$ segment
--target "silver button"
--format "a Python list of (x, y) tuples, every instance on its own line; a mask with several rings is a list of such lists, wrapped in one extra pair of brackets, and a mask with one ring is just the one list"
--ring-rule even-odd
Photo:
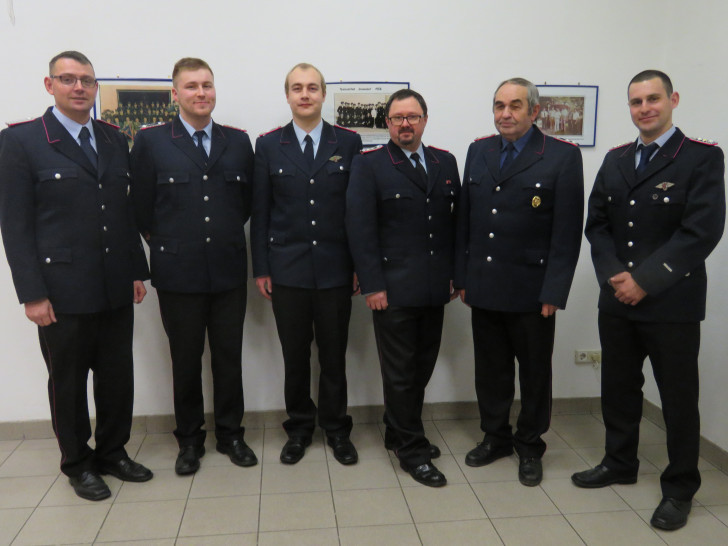
[(317, 245), (317, 241), (315, 240), (311, 243), (315, 246)]
[(165, 247), (164, 246), (160, 246), (160, 251), (162, 251), (162, 253), (165, 249)]
[(664, 203), (668, 203), (670, 202), (670, 198), (669, 197), (665, 197), (663, 200)]
[(205, 195), (203, 198), (203, 200), (207, 202), (208, 200), (209, 202), (209, 196)]
[(432, 249), (430, 252), (430, 255), (434, 255), (434, 251)]
[(492, 209), (491, 213), (493, 214), (497, 214), (497, 209), (493, 208), (495, 209)]
[(631, 241), (630, 240), (627, 244), (628, 247), (633, 247), (634, 245), (635, 244)]
[(428, 215), (428, 220), (432, 220), (432, 215)]
[(435, 237), (434, 236), (431, 232), (429, 235), (430, 240), (431, 239)]
[(492, 257), (490, 256), (489, 255), (486, 259), (487, 262), (492, 262)]
[(501, 191), (501, 187), (500, 186), (496, 186), (495, 191), (497, 192)]
[(270, 239), (270, 242), (273, 242), (274, 240), (274, 239), (272, 236)]
[(169, 179), (169, 183), (174, 183), (174, 178), (170, 177)]
[(492, 238), (490, 239), (494, 238), (494, 233), (490, 232), (492, 233), (489, 233), (489, 238)]
[(389, 259), (385, 256), (383, 259), (384, 262), (387, 262), (388, 260)]
[(313, 179), (310, 179), (309, 183), (312, 184), (316, 183), (314, 182), (316, 181), (312, 178)]
[(240, 181), (241, 179), (242, 178), (238, 175), (237, 177), (236, 175), (236, 181)]
[(54, 176), (54, 178), (58, 180), (59, 179), (61, 179), (61, 177), (60, 173), (55, 173)]
[(210, 243), (211, 239), (210, 237), (207, 237), (206, 240), (207, 243)]
[(540, 259), (539, 261), (540, 262), (538, 263), (542, 265), (544, 263), (544, 259)]
[(105, 210), (106, 209), (105, 204), (102, 204), (101, 206), (101, 210)]
[(610, 196), (608, 196), (607, 199), (608, 202), (611, 202), (612, 201), (612, 197)]
[(630, 263), (629, 261), (627, 265), (629, 268), (633, 268), (634, 264), (634, 263), (630, 261)]
[(210, 220), (210, 218), (209, 217), (205, 217), (204, 220), (205, 222), (209, 222)]
[(315, 201), (312, 199), (309, 201), (310, 205), (314, 205)]
[(105, 247), (105, 252), (108, 253), (110, 252), (108, 251), (110, 251), (108, 247), (106, 249)]
[(535, 186), (536, 188), (540, 188), (541, 187), (541, 183), (536, 183)]
[(103, 226), (103, 230), (104, 232), (108, 231), (107, 226)]
[(341, 166), (339, 167), (342, 172), (344, 170), (343, 166)]
[(102, 183), (101, 185), (100, 183), (98, 186), (99, 189), (102, 189), (103, 187)]
[(312, 226), (316, 226), (316, 221), (314, 220), (312, 220), (311, 223)]
[(204, 180), (202, 181), (207, 181), (208, 179), (208, 175), (204, 174), (206, 175), (203, 175), (202, 179)]
[(427, 201), (425, 202), (429, 204), (430, 202), (430, 198), (428, 198), (425, 200)]
[(636, 202), (634, 201), (636, 200), (630, 200), (630, 203), (628, 203), (632, 206), (634, 206)]
[(628, 227), (632, 228), (634, 225), (635, 224), (631, 221), (628, 222)]
[(395, 196), (395, 198), (399, 199), (400, 198), (400, 194), (398, 192)]
[(51, 259), (52, 258), (48, 257), (45, 259), (45, 263), (51, 263)]
[(282, 174), (283, 173), (283, 169), (279, 169), (279, 174)]

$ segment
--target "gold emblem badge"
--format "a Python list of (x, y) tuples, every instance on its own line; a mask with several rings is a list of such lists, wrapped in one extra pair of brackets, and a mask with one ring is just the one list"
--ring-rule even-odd
[(329, 160), (336, 163), (342, 159), (342, 156), (334, 155)]
[(670, 187), (674, 186), (675, 184), (670, 182), (664, 181), (655, 186), (655, 188), (660, 189), (663, 191), (667, 191)]
[(540, 206), (541, 204), (541, 198), (538, 196), (534, 196), (532, 199), (531, 204), (533, 208), (536, 208)]

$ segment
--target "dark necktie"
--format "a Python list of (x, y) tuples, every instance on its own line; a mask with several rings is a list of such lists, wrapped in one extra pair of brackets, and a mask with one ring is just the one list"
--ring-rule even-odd
[(415, 161), (415, 168), (419, 176), (425, 187), (427, 187), (427, 182), (428, 180), (427, 173), (421, 163), (420, 160), (419, 154), (415, 152), (410, 155), (410, 159)]
[(88, 127), (84, 126), (81, 130), (79, 135), (80, 145), (83, 151), (88, 158), (92, 165), (97, 169), (98, 163), (98, 158), (96, 152), (91, 144), (90, 140), (91, 136)]
[(310, 170), (313, 166), (314, 162), (314, 158), (313, 141), (311, 136), (307, 134), (304, 139), (305, 144), (304, 151), (304, 158), (305, 158)]
[(649, 145), (645, 146), (640, 144), (638, 148), (641, 149), (641, 154), (640, 158), (639, 163), (636, 169), (636, 173), (639, 177), (645, 170), (653, 154), (658, 147), (657, 143), (654, 142)]
[(512, 163), (515, 155), (515, 147), (512, 142), (508, 142), (506, 146), (506, 155), (503, 162), (501, 166), (501, 172), (504, 172), (508, 166)]
[(203, 138), (205, 134), (205, 131), (195, 131), (194, 135), (197, 141), (197, 145), (199, 149), (203, 159), (206, 164), (208, 160), (207, 153), (203, 144)]

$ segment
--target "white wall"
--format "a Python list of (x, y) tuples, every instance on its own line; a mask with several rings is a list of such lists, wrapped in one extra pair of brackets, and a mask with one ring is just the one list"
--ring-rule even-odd
[[(537, 83), (599, 85), (597, 147), (583, 149), (587, 193), (607, 149), (637, 136), (626, 107), (626, 84), (633, 74), (650, 66), (668, 71), (683, 99), (674, 120), (689, 135), (725, 141), (726, 112), (716, 103), (728, 84), (723, 64), (728, 52), (722, 25), (728, 17), (728, 6), (720, 1), (612, 0), (598, 3), (573, 0), (498, 2), (471, 0), (407, 2), (372, 0), (365, 2), (309, 0), (305, 3), (282, 0), (255, 2), (128, 1), (118, 2), (15, 0), (15, 24), (4, 11), (0, 16), (0, 41), (5, 79), (0, 104), (0, 122), (38, 115), (52, 102), (41, 85), (49, 58), (63, 49), (78, 49), (92, 58), (98, 77), (169, 77), (174, 61), (186, 55), (204, 57), (215, 70), (218, 99), (215, 120), (247, 128), (253, 136), (290, 119), (282, 88), (285, 73), (295, 62), (306, 61), (316, 64), (329, 80), (407, 81), (427, 98), (430, 116), (424, 142), (452, 150), (463, 167), (466, 148), (473, 138), (494, 132), (490, 103), (496, 84), (507, 77), (523, 76)], [(0, 422), (48, 418), (45, 369), (37, 346), (36, 333), (17, 302), (5, 261), (0, 266)], [(596, 326), (597, 287), (585, 243), (567, 310), (559, 312), (554, 357), (554, 397), (599, 396), (599, 373), (573, 363), (573, 350), (599, 348)], [(728, 264), (728, 252), (723, 242), (709, 260), (710, 294), (701, 360), (703, 435), (728, 450), (728, 433), (721, 415), (728, 410), (724, 389), (728, 384), (728, 368), (720, 361), (728, 346), (723, 330), (727, 301), (722, 274)], [(282, 362), (271, 310), (250, 282), (244, 346), (245, 403), (249, 411), (282, 408)], [(136, 396), (136, 414), (172, 413), (170, 363), (154, 292), (137, 310), (135, 346)], [(447, 308), (441, 357), (428, 390), (428, 401), (474, 400), (471, 342), (467, 309), (456, 302)], [(361, 298), (355, 301), (350, 332), (349, 375), (350, 405), (381, 403), (381, 383), (369, 315)], [(647, 398), (660, 404), (654, 382), (648, 377)]]

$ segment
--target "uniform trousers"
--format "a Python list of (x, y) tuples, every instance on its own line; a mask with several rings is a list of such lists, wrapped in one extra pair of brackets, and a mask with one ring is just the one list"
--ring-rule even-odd
[[(549, 429), (552, 403), (552, 358), (555, 328), (555, 315), (545, 318), (538, 312), (525, 313), (493, 311), (472, 307), (472, 326), (474, 345), (475, 375), (475, 385), (481, 421), (481, 427), (487, 438), (496, 446), (513, 446), (521, 458), (541, 458), (546, 449), (546, 444), (540, 437)], [(521, 394), (521, 408), (514, 435), (509, 419), (515, 392), (515, 359), (518, 359), (518, 371)]]
[(243, 330), (247, 298), (246, 285), (218, 293), (180, 293), (157, 290), (162, 320), (169, 341), (173, 372), (174, 405), (176, 424), (175, 436), (180, 446), (200, 446), (204, 444), (206, 432), (202, 429), (204, 422), (204, 407), (202, 383), (202, 359), (207, 331), (210, 351), (213, 385), (215, 433), (218, 442), (227, 443), (243, 437), (244, 429), (241, 425), (244, 412), (244, 400), (242, 378), (242, 352)]
[[(96, 461), (114, 462), (127, 456), (124, 446), (129, 441), (132, 418), (134, 390), (132, 344), (134, 313), (130, 304), (117, 309), (87, 314), (56, 314), (57, 322), (38, 329), (41, 350), (49, 373), (48, 390), (53, 428), (61, 451), (61, 470), (65, 475), (74, 476), (89, 470), (95, 470)], [(89, 419), (87, 385), (89, 371), (93, 371), (93, 389), (96, 411), (95, 450), (87, 445), (92, 433)]]
[[(284, 391), (286, 410), (289, 418), (282, 424), (289, 437), (311, 438), (317, 419), (320, 427), (325, 430), (327, 437), (349, 436), (352, 426), (352, 419), (347, 413), (346, 353), (351, 306), (352, 286), (345, 286), (326, 289), (313, 289), (285, 286), (274, 284), (272, 292), (272, 305), (283, 355), (285, 372)], [(317, 344), (320, 368), (318, 387), (318, 409), (311, 397), (311, 344), (315, 338)]]
[(669, 463), (661, 475), (661, 485), (663, 496), (689, 501), (700, 487), (701, 480), (698, 466), (700, 434), (698, 357), (700, 341), (700, 323), (674, 323), (640, 322), (601, 312), (599, 316), (599, 330), (602, 348), (602, 409), (606, 430), (606, 453), (602, 463), (611, 470), (636, 475), (639, 467), (638, 453), (639, 429), (642, 414), (644, 374), (642, 370), (645, 358), (649, 356), (660, 395), (667, 436), (667, 448)]
[(373, 312), (373, 322), (382, 375), (385, 411), (384, 419), (386, 427), (385, 443), (392, 445), (399, 460), (411, 468), (430, 462), (429, 443), (425, 436), (422, 420), (422, 412), (426, 387), (433, 373), (440, 347), (445, 306), (405, 307), (390, 306), (385, 310)]

